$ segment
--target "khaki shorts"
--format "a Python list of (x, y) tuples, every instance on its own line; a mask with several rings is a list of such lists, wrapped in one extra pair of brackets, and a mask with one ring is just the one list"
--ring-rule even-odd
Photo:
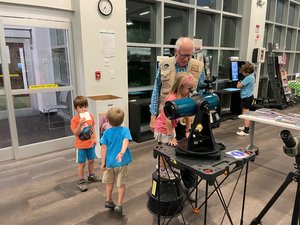
[(116, 179), (117, 183), (117, 187), (119, 187), (124, 184), (125, 184), (126, 179), (128, 174), (127, 171), (127, 165), (125, 165), (125, 166), (113, 168), (107, 168), (105, 172), (104, 170), (103, 176), (102, 183), (109, 184), (111, 184), (115, 182)]

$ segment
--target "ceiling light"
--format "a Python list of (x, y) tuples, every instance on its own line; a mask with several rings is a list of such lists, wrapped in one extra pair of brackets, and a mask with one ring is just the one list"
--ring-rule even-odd
[(146, 15), (150, 13), (150, 11), (146, 11), (141, 13), (138, 15), (142, 16)]
[(169, 15), (170, 16), (165, 16), (164, 19), (167, 19), (173, 17)]
[(134, 24), (132, 21), (133, 20), (128, 19), (126, 23), (127, 26), (135, 25)]

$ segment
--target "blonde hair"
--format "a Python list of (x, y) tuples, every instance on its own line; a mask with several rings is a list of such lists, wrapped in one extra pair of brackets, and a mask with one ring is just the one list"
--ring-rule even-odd
[(123, 122), (124, 118), (124, 112), (121, 108), (117, 107), (111, 107), (107, 112), (107, 119), (110, 125), (114, 127), (120, 126)]
[(181, 72), (177, 74), (175, 78), (171, 88), (170, 90), (170, 94), (175, 93), (175, 94), (179, 93), (182, 87), (190, 81), (195, 82), (195, 80), (193, 76), (187, 72)]

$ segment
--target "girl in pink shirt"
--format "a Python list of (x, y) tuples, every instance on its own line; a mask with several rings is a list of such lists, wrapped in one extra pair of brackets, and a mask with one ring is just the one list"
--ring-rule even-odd
[[(163, 109), (158, 116), (155, 124), (154, 135), (155, 139), (160, 143), (168, 144), (172, 146), (177, 146), (177, 143), (175, 129), (179, 119), (173, 120), (169, 120), (166, 116)], [(188, 97), (190, 93), (190, 89), (194, 88), (196, 84), (194, 77), (190, 74), (186, 72), (182, 72), (177, 74), (175, 78), (169, 94), (166, 98), (165, 102), (167, 101), (171, 101), (176, 99)], [(174, 178), (174, 175), (171, 177), (171, 173), (166, 171), (165, 161), (164, 163), (162, 159), (160, 162), (161, 171), (161, 175), (163, 178)], [(191, 126), (191, 122), (190, 117), (184, 117), (186, 125), (186, 137), (188, 137)]]

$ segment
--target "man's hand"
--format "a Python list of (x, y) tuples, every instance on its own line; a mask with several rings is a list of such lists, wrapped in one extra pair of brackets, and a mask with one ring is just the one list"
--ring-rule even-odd
[(151, 115), (150, 122), (149, 126), (151, 131), (154, 132), (155, 125), (156, 121), (156, 116), (155, 115)]

